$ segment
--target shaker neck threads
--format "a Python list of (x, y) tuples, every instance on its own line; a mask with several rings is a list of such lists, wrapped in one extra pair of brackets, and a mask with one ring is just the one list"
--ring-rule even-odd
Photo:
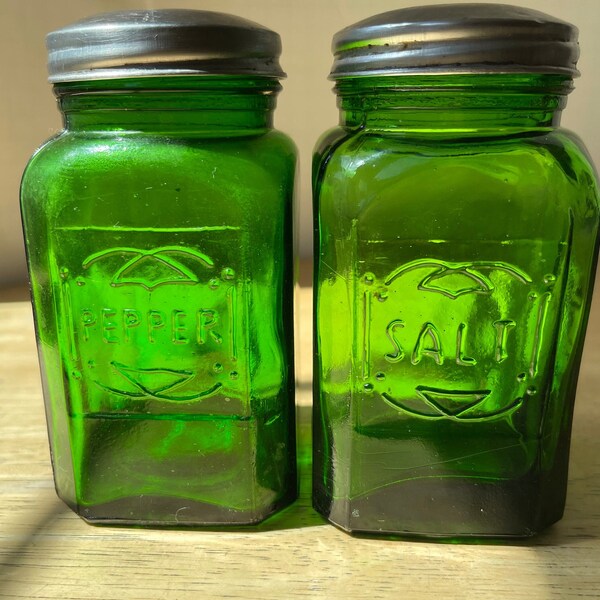
[(55, 90), (67, 129), (102, 132), (118, 131), (124, 134), (142, 132), (164, 135), (239, 136), (244, 136), (262, 133), (273, 126), (273, 114), (276, 104), (276, 96), (281, 87), (275, 78), (244, 76), (217, 76), (186, 76), (137, 78), (63, 83), (55, 85)]
[(340, 124), (347, 127), (401, 131), (405, 130), (436, 133), (462, 131), (495, 130), (518, 130), (554, 127), (560, 123), (561, 112), (566, 103), (566, 97), (572, 88), (572, 79), (563, 75), (515, 74), (469, 74), (431, 75), (407, 75), (380, 77), (363, 77), (341, 78), (336, 83), (340, 113)]

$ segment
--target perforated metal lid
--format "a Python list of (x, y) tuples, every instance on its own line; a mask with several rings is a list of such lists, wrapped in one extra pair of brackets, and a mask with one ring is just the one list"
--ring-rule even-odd
[(430, 73), (434, 72), (455, 73), (504, 73), (508, 72), (535, 73), (556, 73), (577, 76), (576, 62), (579, 56), (578, 31), (575, 26), (538, 11), (508, 5), (492, 4), (444, 4), (400, 9), (380, 14), (359, 22), (338, 32), (333, 39), (334, 64), (330, 75), (332, 79), (355, 76)]
[(222, 13), (194, 10), (137, 10), (112, 12), (90, 17), (50, 33), (47, 37), (49, 82), (60, 82), (102, 79), (199, 74), (254, 75), (277, 78), (285, 77), (278, 60), (281, 52), (281, 42), (278, 34), (252, 21)]

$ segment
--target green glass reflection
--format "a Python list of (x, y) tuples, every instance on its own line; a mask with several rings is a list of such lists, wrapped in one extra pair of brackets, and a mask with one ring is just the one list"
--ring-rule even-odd
[(573, 402), (590, 301), (598, 241), (598, 190), (594, 172), (578, 138), (557, 126), (571, 82), (562, 76), (508, 75), (424, 76), (341, 79), (337, 86), (342, 112), (341, 125), (323, 136), (314, 158), (315, 234), (315, 342), (314, 501), (316, 509), (346, 530), (440, 537), (487, 536), (528, 536), (562, 517), (564, 506)]
[(88, 521), (165, 525), (196, 525), (258, 522), (296, 497), (292, 331), (292, 198), (296, 156), (292, 141), (271, 127), (278, 82), (264, 78), (196, 76), (66, 84), (56, 87), (66, 129), (36, 152), (23, 176), (22, 208), (56, 484), (59, 495)]

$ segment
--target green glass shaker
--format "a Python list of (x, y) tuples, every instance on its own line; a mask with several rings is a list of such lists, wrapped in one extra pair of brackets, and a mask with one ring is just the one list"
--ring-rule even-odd
[(402, 9), (378, 15), (342, 30), (333, 39), (335, 58), (332, 73), (341, 113), (340, 126), (323, 135), (314, 157), (315, 241), (315, 333), (314, 506), (333, 523), (349, 531), (448, 538), (529, 536), (561, 518), (564, 510), (572, 413), (598, 249), (598, 188), (594, 170), (578, 137), (559, 126), (578, 58), (577, 29), (571, 25), (536, 11), (503, 5), (457, 4)]
[(40, 148), (28, 164), (22, 183), (22, 212), (57, 494), (87, 522), (171, 526), (256, 523), (296, 498), (292, 301), (293, 285), (292, 202), (296, 156), (292, 140), (272, 128), (273, 113), (281, 76), (279, 35), (255, 23), (226, 14), (187, 10), (144, 10), (110, 13), (89, 18), (48, 34), (50, 78), (64, 118), (64, 130)]

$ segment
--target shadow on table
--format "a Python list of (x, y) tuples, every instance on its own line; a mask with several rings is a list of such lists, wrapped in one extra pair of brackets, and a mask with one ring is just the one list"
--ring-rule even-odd
[(10, 571), (14, 569), (22, 566), (23, 560), (30, 553), (29, 548), (36, 544), (36, 539), (50, 529), (55, 520), (62, 515), (68, 515), (69, 509), (55, 496), (51, 502), (45, 502), (47, 508), (40, 516), (38, 520), (32, 523), (30, 528), (19, 536), (15, 535), (9, 537), (17, 540), (5, 550), (0, 548), (0, 591)]

